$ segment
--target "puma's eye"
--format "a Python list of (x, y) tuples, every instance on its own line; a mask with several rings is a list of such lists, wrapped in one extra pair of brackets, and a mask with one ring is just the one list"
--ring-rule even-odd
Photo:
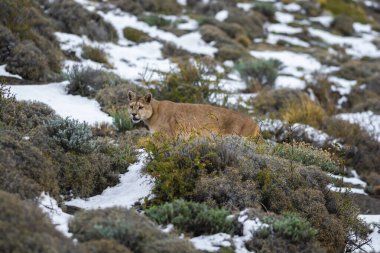
[(133, 106), (131, 104), (130, 108), (133, 109)]
[(143, 107), (141, 106), (139, 106), (139, 109), (143, 109)]

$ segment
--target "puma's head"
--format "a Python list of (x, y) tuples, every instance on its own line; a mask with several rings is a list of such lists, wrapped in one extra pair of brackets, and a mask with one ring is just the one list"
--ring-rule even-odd
[(152, 116), (153, 112), (152, 105), (151, 106), (152, 94), (150, 94), (150, 93), (144, 96), (137, 96), (137, 94), (131, 91), (128, 91), (129, 104), (128, 105), (128, 112), (134, 124), (148, 119)]

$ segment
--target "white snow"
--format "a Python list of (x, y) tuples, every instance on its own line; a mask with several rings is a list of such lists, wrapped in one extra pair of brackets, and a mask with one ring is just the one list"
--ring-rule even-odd
[(185, 23), (181, 23), (177, 25), (177, 28), (181, 30), (196, 30), (199, 26), (198, 22), (196, 20), (190, 19), (186, 19), (186, 22)]
[(179, 5), (186, 6), (187, 4), (187, 0), (177, 0), (177, 2)]
[(317, 17), (313, 17), (309, 19), (314, 22), (318, 22), (324, 26), (326, 27), (330, 27), (332, 22), (333, 22), (333, 17), (331, 16), (321, 16)]
[(373, 230), (369, 237), (371, 241), (370, 245), (365, 245), (360, 252), (380, 252), (380, 231), (379, 227), (380, 221), (380, 214), (372, 215), (366, 215), (362, 214), (357, 217), (361, 219), (366, 223), (371, 225), (370, 226)]
[(264, 60), (274, 59), (278, 60), (283, 63), (284, 68), (280, 70), (280, 73), (283, 74), (291, 75), (295, 77), (302, 77), (313, 72), (321, 69), (322, 65), (316, 59), (311, 56), (307, 54), (300, 53), (296, 53), (289, 51), (250, 51), (251, 55), (257, 58), (266, 59)]
[(372, 32), (372, 28), (370, 24), (363, 24), (356, 22), (353, 25), (353, 27), (355, 31), (355, 32), (360, 33), (370, 33)]
[(309, 47), (310, 45), (310, 44), (296, 37), (292, 37), (283, 35), (273, 34), (268, 34), (266, 42), (270, 44), (275, 45), (280, 41), (284, 41), (294, 46)]
[(209, 252), (214, 252), (218, 251), (221, 247), (230, 247), (231, 245), (231, 237), (229, 234), (221, 233), (217, 233), (219, 234), (209, 235), (204, 235), (192, 238), (193, 239), (189, 239), (196, 249)]
[(348, 192), (357, 194), (368, 195), (364, 190), (364, 189), (355, 188), (343, 187), (337, 187), (331, 184), (330, 184), (326, 187), (330, 190), (336, 192), (344, 193)]
[(286, 13), (282, 12), (277, 12), (279, 11), (275, 12), (275, 18), (278, 22), (283, 23), (290, 23), (294, 21), (294, 16), (291, 14)]
[(346, 48), (346, 53), (357, 58), (365, 57), (376, 58), (380, 58), (380, 52), (377, 48), (372, 42), (374, 36), (364, 36), (360, 38), (354, 37), (346, 37), (335, 35), (325, 31), (313, 28), (308, 28), (310, 35), (321, 38), (322, 40), (331, 45), (339, 45)]
[(93, 124), (97, 122), (103, 122), (112, 123), (112, 118), (105, 113), (101, 111), (100, 106), (97, 101), (77, 95), (67, 95), (66, 88), (68, 81), (57, 83), (53, 83), (41, 85), (15, 85), (9, 86), (11, 91), (15, 96), (17, 100), (23, 100), (38, 101), (46, 104), (56, 111), (57, 114), (63, 117), (69, 117), (81, 121), (85, 121), (90, 124)]
[(338, 175), (334, 175), (330, 173), (328, 175), (339, 180), (342, 180), (344, 184), (345, 183), (350, 183), (354, 185), (359, 185), (364, 188), (367, 186), (367, 183), (362, 180), (358, 177), (347, 177)]
[(293, 27), (286, 24), (279, 23), (277, 24), (270, 24), (267, 26), (267, 30), (270, 32), (278, 33), (289, 34), (295, 34), (300, 33), (303, 31), (302, 28), (298, 27)]
[(277, 77), (275, 81), (275, 88), (282, 88), (299, 89), (304, 89), (306, 85), (305, 81), (295, 77), (281, 75)]
[(365, 111), (367, 112), (349, 113), (344, 113), (336, 115), (337, 118), (348, 121), (351, 123), (355, 123), (359, 125), (362, 129), (366, 130), (370, 135), (380, 142), (380, 115), (376, 115), (371, 111)]
[(52, 222), (55, 226), (58, 231), (62, 232), (65, 236), (70, 237), (71, 237), (72, 233), (69, 233), (68, 224), (69, 221), (72, 216), (66, 213), (64, 213), (60, 207), (58, 207), (57, 201), (53, 198), (49, 196), (49, 194), (42, 192), (41, 195), (38, 200), (39, 206), (42, 210), (43, 212), (47, 214)]
[(153, 178), (147, 175), (142, 175), (142, 170), (147, 160), (149, 154), (140, 148), (138, 156), (138, 161), (134, 164), (131, 165), (126, 173), (121, 175), (119, 184), (113, 187), (109, 187), (102, 192), (102, 194), (85, 199), (77, 198), (66, 202), (67, 205), (79, 207), (85, 209), (93, 209), (110, 207), (117, 206), (125, 207), (129, 208), (142, 199), (148, 196), (151, 192), (153, 185)]
[(289, 3), (291, 4), (284, 5), (283, 8), (284, 9), (289, 12), (298, 12), (302, 10), (301, 6), (299, 4), (293, 3)]
[(227, 10), (223, 10), (219, 11), (217, 14), (216, 12), (215, 19), (217, 20), (221, 22), (222, 22), (226, 19), (228, 18), (229, 14)]
[(356, 85), (358, 81), (354, 80), (348, 80), (341, 78), (336, 77), (334, 76), (330, 76), (329, 78), (328, 76), (328, 81), (329, 81), (335, 84), (335, 85), (331, 87), (332, 89), (332, 91), (336, 91), (340, 93), (338, 94), (344, 95), (348, 95), (351, 91), (352, 87)]
[(245, 11), (249, 11), (254, 5), (253, 3), (237, 3), (237, 7)]
[(22, 77), (18, 75), (12, 74), (7, 71), (6, 71), (5, 67), (6, 69), (6, 64), (4, 65), (0, 65), (0, 76), (11, 77), (15, 78), (22, 79)]

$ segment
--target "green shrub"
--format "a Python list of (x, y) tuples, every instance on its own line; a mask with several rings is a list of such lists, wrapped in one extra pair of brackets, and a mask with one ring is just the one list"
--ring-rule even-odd
[(265, 35), (264, 28), (264, 24), (265, 20), (255, 13), (253, 12), (247, 13), (240, 9), (236, 8), (229, 10), (229, 14), (227, 18), (224, 22), (227, 23), (236, 23), (242, 26), (251, 40), (255, 38), (263, 37)]
[(176, 201), (159, 206), (152, 207), (146, 210), (145, 214), (150, 218), (159, 224), (172, 224), (182, 232), (192, 233), (192, 235), (197, 236), (205, 234), (213, 234), (221, 232), (228, 233), (232, 233), (234, 230), (232, 219), (228, 219), (229, 212), (223, 209), (210, 209), (204, 204), (189, 202), (182, 200), (176, 200)]
[(70, 83), (67, 87), (69, 93), (74, 95), (91, 96), (89, 97), (95, 96), (96, 92), (101, 89), (107, 86), (115, 86), (122, 83), (122, 79), (114, 73), (99, 69), (93, 69), (87, 66), (88, 67), (78, 65), (74, 65), (71, 69), (69, 69), (66, 75)]
[(278, 75), (278, 68), (280, 67), (281, 63), (275, 60), (249, 59), (251, 60), (241, 61), (236, 65), (236, 68), (245, 82), (250, 85), (258, 84), (262, 86), (274, 86), (274, 83)]
[(86, 122), (81, 123), (77, 120), (71, 119), (68, 117), (64, 118), (66, 119), (60, 118), (47, 122), (47, 126), (50, 136), (60, 145), (67, 150), (71, 150), (83, 153), (87, 153), (92, 152), (95, 148), (95, 143), (92, 137), (92, 133), (91, 129)]
[[(169, 235), (162, 232), (145, 216), (137, 214), (134, 210), (130, 210), (121, 208), (107, 208), (105, 209), (94, 210), (76, 213), (73, 220), (69, 224), (69, 229), (73, 234), (75, 238), (82, 242), (105, 239), (110, 240), (114, 240), (129, 248), (134, 252), (139, 253), (147, 253), (154, 249), (151, 245), (158, 244), (159, 241), (163, 243), (160, 247), (154, 250), (154, 252), (176, 252), (171, 250), (172, 244), (183, 240), (171, 238)], [(183, 252), (194, 252), (194, 250), (185, 243), (186, 247)], [(167, 246), (164, 245), (166, 241)]]
[(117, 129), (118, 131), (123, 132), (130, 130), (133, 128), (133, 123), (131, 119), (130, 118), (129, 113), (125, 110), (121, 111), (117, 111), (112, 114), (113, 119), (113, 123)]
[(168, 26), (172, 23), (170, 21), (158, 15), (142, 15), (138, 17), (139, 20), (144, 22), (148, 24), (150, 26), (156, 26), (159, 28), (166, 27), (164, 26)]
[(239, 60), (239, 59), (248, 54), (247, 53), (246, 50), (241, 46), (239, 44), (235, 45), (236, 44), (230, 44), (224, 43), (219, 46), (218, 51), (216, 54), (216, 57), (222, 61), (230, 60), (235, 61)]
[(152, 83), (151, 87), (154, 85), (150, 90), (154, 97), (159, 100), (169, 100), (175, 102), (198, 103), (212, 103), (212, 97), (214, 93), (219, 91), (218, 85), (218, 80), (213, 80), (210, 76), (209, 69), (207, 63), (202, 63), (198, 62), (194, 64), (187, 61), (178, 64), (179, 70), (174, 70), (168, 73), (162, 73), (162, 80), (156, 83)]
[(105, 52), (102, 48), (98, 47), (92, 47), (87, 45), (83, 45), (82, 48), (83, 52), (82, 53), (82, 57), (96, 62), (101, 63), (108, 65), (110, 65), (109, 64), (106, 53)]
[(353, 27), (353, 20), (350, 16), (344, 15), (340, 15), (336, 17), (335, 18), (332, 24), (332, 28), (339, 32), (340, 33), (345, 36), (352, 36), (355, 32), (355, 31)]
[(274, 4), (263, 2), (258, 2), (254, 5), (253, 9), (261, 13), (265, 16), (269, 18), (269, 19), (273, 19), (276, 11), (276, 8), (272, 5)]
[(19, 42), (17, 37), (14, 35), (12, 33), (8, 28), (0, 24), (0, 64), (1, 64), (5, 63), (8, 57), (10, 56), (13, 49)]
[(127, 248), (116, 241), (114, 240), (107, 240), (101, 239), (103, 240), (93, 240), (89, 241), (79, 244), (80, 252), (83, 253), (106, 253), (110, 252), (115, 253), (132, 253), (132, 251)]
[(367, 23), (368, 19), (364, 11), (361, 6), (353, 1), (337, 0), (319, 0), (320, 3), (322, 8), (331, 11), (334, 15), (338, 15), (343, 14), (347, 15), (354, 19), (357, 22)]
[(273, 154), (280, 157), (303, 164), (307, 166), (311, 165), (315, 165), (321, 168), (326, 171), (333, 173), (338, 173), (342, 170), (339, 164), (332, 154), (327, 151), (313, 147), (313, 146), (304, 143), (300, 143), (290, 144), (285, 143), (276, 145), (273, 151)]
[(123, 34), (125, 38), (129, 40), (137, 43), (146, 42), (150, 40), (150, 36), (146, 33), (137, 29), (131, 27), (127, 27), (123, 29)]
[(0, 191), (0, 246), (0, 252), (26, 252), (35, 253), (39, 252), (44, 253), (52, 252), (63, 253), (75, 252), (75, 248), (71, 240), (67, 238), (59, 232), (56, 229), (41, 210), (35, 203), (28, 201), (21, 201), (19, 198), (12, 194)]
[(107, 113), (111, 114), (116, 111), (123, 110), (125, 110), (126, 102), (127, 100), (128, 102), (128, 90), (134, 90), (135, 86), (128, 83), (124, 83), (114, 86), (106, 86), (98, 91), (96, 95), (96, 99), (99, 103), (104, 111), (109, 112)]
[(278, 233), (283, 236), (296, 242), (308, 241), (313, 239), (317, 234), (318, 231), (312, 227), (308, 221), (294, 213), (286, 213), (282, 219), (276, 219), (272, 221), (270, 220), (265, 220), (265, 222), (270, 222), (273, 227), (273, 231)]

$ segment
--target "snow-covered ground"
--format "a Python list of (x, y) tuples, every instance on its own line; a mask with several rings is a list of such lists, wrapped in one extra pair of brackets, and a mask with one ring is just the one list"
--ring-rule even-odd
[(63, 117), (70, 117), (81, 121), (85, 121), (90, 124), (94, 124), (96, 122), (103, 122), (112, 123), (112, 118), (108, 115), (100, 110), (100, 106), (97, 101), (80, 96), (67, 94), (66, 89), (68, 82), (66, 81), (59, 83), (52, 83), (44, 85), (10, 85), (11, 93), (15, 94), (17, 100), (25, 100), (42, 102), (48, 105), (55, 110), (57, 114)]
[(365, 223), (369, 224), (371, 229), (373, 230), (369, 237), (371, 241), (370, 245), (366, 245), (364, 246), (362, 251), (357, 251), (360, 252), (380, 252), (380, 216), (379, 214), (375, 215), (367, 215), (361, 214), (363, 215), (359, 215), (359, 218), (363, 220)]
[(142, 169), (147, 161), (148, 155), (145, 151), (141, 149), (137, 157), (138, 161), (136, 163), (131, 165), (126, 173), (121, 175), (119, 184), (115, 186), (106, 188), (101, 194), (85, 199), (76, 198), (66, 202), (66, 205), (75, 206), (84, 209), (93, 209), (117, 206), (131, 208), (136, 202), (148, 197), (151, 192), (153, 185), (153, 178), (147, 175), (142, 175)]

